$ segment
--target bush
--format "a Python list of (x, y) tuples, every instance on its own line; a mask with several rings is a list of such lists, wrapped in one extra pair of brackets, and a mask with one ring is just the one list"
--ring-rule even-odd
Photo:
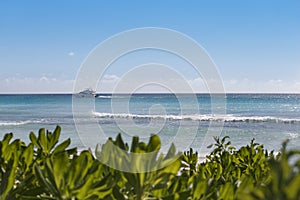
[[(0, 143), (0, 200), (27, 199), (51, 199), (68, 200), (74, 199), (83, 200), (104, 199), (172, 199), (241, 199), (245, 200), (264, 199), (281, 199), (300, 200), (300, 160), (297, 156), (300, 152), (286, 150), (287, 142), (284, 142), (280, 153), (276, 155), (264, 149), (263, 145), (259, 145), (253, 140), (247, 145), (237, 149), (228, 141), (229, 137), (215, 138), (215, 144), (211, 145), (212, 151), (203, 162), (199, 163), (198, 154), (191, 149), (183, 154), (177, 152), (173, 144), (166, 155), (157, 153), (161, 145), (160, 138), (156, 135), (151, 136), (148, 143), (140, 142), (138, 137), (133, 137), (131, 146), (125, 143), (119, 133), (114, 141), (111, 137), (103, 146), (96, 149), (95, 156), (88, 149), (78, 153), (77, 148), (69, 148), (70, 139), (59, 143), (61, 128), (57, 126), (53, 133), (40, 128), (38, 136), (33, 133), (28, 134), (31, 142), (27, 145), (19, 139), (12, 140), (13, 133), (5, 134)], [(111, 168), (105, 164), (112, 164), (129, 170), (122, 171)], [(151, 155), (146, 157), (131, 156), (136, 153)], [(111, 148), (112, 144), (120, 148)], [(133, 170), (137, 173), (129, 172)]]

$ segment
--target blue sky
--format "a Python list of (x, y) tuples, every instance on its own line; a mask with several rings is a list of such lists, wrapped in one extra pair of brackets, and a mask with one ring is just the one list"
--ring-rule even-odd
[[(56, 1), (28, 1), (0, 1), (0, 93), (28, 93), (51, 92), (72, 92), (72, 85), (81, 64), (92, 49), (102, 41), (115, 34), (130, 29), (144, 27), (159, 27), (173, 29), (189, 36), (194, 39), (206, 49), (218, 67), (227, 92), (295, 92), (300, 93), (300, 1), (258, 1), (178, 1), (78, 1), (74, 0)], [(117, 68), (110, 71), (106, 77), (118, 80), (120, 75)], [(191, 83), (197, 82), (197, 76), (186, 74)], [(184, 67), (179, 64), (173, 66), (178, 69)], [(188, 66), (185, 71), (189, 71)]]

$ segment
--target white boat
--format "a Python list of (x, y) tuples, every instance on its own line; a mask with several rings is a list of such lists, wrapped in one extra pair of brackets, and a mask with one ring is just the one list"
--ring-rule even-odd
[(86, 89), (76, 94), (76, 96), (83, 97), (95, 97), (96, 95), (96, 91), (95, 91), (90, 88)]

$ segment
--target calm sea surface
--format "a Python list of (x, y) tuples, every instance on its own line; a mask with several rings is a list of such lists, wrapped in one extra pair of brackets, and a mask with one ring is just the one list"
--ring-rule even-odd
[[(112, 95), (99, 95), (93, 100), (95, 104), (94, 108), (88, 111), (89, 116), (82, 116), (75, 121), (80, 125), (97, 124), (101, 129), (106, 137), (115, 137), (118, 132), (123, 133), (125, 140), (130, 143), (132, 135), (138, 135), (146, 141), (150, 134), (157, 133), (161, 137), (163, 145), (169, 146), (171, 142), (187, 144), (191, 147), (198, 149), (207, 145), (204, 139), (207, 134), (208, 130), (221, 130), (220, 136), (230, 135), (233, 144), (238, 146), (248, 144), (254, 137), (258, 143), (262, 143), (270, 150), (278, 150), (285, 139), (290, 139), (289, 148), (300, 148), (300, 95), (292, 94), (227, 94), (225, 99), (226, 105), (226, 113), (219, 114), (212, 112), (212, 103), (210, 95), (206, 94), (191, 95), (151, 94), (134, 94), (128, 99), (123, 95)], [(85, 147), (80, 140), (86, 135), (77, 133), (72, 110), (72, 95), (56, 95), (46, 94), (44, 95), (0, 95), (0, 133), (2, 137), (4, 133), (13, 132), (19, 138), (28, 141), (28, 133), (32, 131), (37, 132), (42, 127), (52, 130), (59, 124), (62, 128), (62, 138), (71, 138), (73, 146)], [(196, 99), (198, 106), (191, 102)], [(98, 135), (97, 130), (93, 134)]]

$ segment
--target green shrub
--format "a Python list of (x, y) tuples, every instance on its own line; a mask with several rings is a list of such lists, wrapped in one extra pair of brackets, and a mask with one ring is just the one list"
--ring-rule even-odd
[(119, 200), (126, 199), (191, 199), (195, 200), (206, 199), (221, 199), (225, 200), (236, 199), (250, 200), (259, 199), (275, 199), (300, 200), (300, 166), (299, 151), (287, 150), (287, 142), (284, 142), (280, 153), (276, 155), (272, 152), (268, 152), (263, 146), (256, 143), (252, 140), (250, 144), (237, 149), (228, 141), (230, 137), (215, 138), (215, 143), (209, 147), (215, 147), (201, 164), (198, 159), (198, 153), (191, 150), (181, 153), (176, 151), (176, 147), (172, 144), (167, 154), (158, 154), (161, 144), (160, 138), (156, 135), (151, 136), (148, 143), (141, 142), (138, 137), (134, 137), (130, 146), (124, 142), (120, 133), (115, 140), (109, 138), (105, 144), (96, 148), (95, 157), (91, 151), (85, 150), (79, 153), (76, 148), (69, 148), (70, 139), (59, 143), (61, 128), (57, 126), (53, 133), (40, 128), (38, 135), (29, 133), (30, 143), (27, 145), (19, 139), (13, 140), (13, 133), (5, 134), (0, 143), (0, 200), (29, 199), (47, 199), (70, 200), (76, 199), (80, 200), (115, 199)]

